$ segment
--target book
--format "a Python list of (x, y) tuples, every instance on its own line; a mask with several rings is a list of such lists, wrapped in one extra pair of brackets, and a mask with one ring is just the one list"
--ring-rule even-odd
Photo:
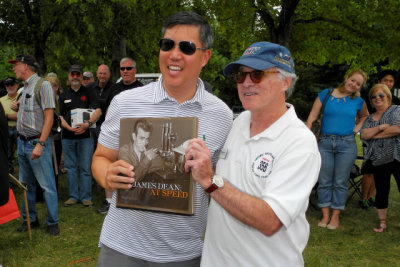
[(167, 117), (165, 118), (125, 118), (120, 120), (120, 137), (118, 158), (126, 161), (134, 166), (135, 180), (131, 189), (127, 190), (117, 189), (117, 207), (149, 210), (154, 211), (175, 213), (180, 214), (193, 215), (194, 211), (195, 197), (194, 182), (190, 172), (185, 172), (185, 151), (190, 139), (198, 137), (198, 119), (195, 117)]

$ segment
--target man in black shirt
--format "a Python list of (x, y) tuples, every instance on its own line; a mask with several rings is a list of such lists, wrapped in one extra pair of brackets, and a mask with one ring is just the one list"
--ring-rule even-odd
[(137, 80), (135, 76), (137, 72), (136, 65), (136, 63), (132, 58), (126, 57), (120, 60), (120, 73), (122, 80), (114, 85), (111, 89), (111, 93), (109, 97), (107, 102), (108, 104), (109, 105), (114, 96), (118, 95), (119, 93), (128, 89), (139, 87), (144, 85), (141, 82)]
[(102, 114), (96, 124), (96, 128), (91, 129), (92, 131), (92, 136), (94, 140), (94, 149), (96, 146), (98, 137), (100, 133), (101, 124), (104, 122), (105, 118), (106, 111), (109, 103), (107, 101), (111, 92), (111, 88), (113, 84), (110, 80), (110, 71), (108, 66), (104, 64), (98, 65), (97, 74), (98, 81), (93, 83), (87, 84), (89, 88), (97, 93), (98, 99), (100, 106)]
[[(100, 107), (98, 100), (98, 96), (95, 91), (89, 88), (82, 86), (82, 69), (80, 65), (72, 65), (69, 70), (68, 78), (70, 83), (70, 87), (66, 89), (64, 93), (59, 96), (59, 101), (61, 125), (63, 129), (62, 134), (62, 143), (64, 158), (64, 165), (67, 172), (67, 177), (69, 193), (69, 199), (64, 204), (64, 206), (70, 206), (77, 203), (80, 200), (84, 206), (90, 207), (94, 204), (91, 200), (91, 188), (92, 184), (91, 163), (93, 152), (93, 139), (89, 130), (92, 125), (97, 122), (102, 113)], [(89, 117), (72, 128), (71, 119), (71, 114), (73, 110), (78, 108), (85, 109), (91, 108), (95, 110), (90, 116), (88, 112)], [(78, 192), (78, 167), (80, 175), (80, 195)]]

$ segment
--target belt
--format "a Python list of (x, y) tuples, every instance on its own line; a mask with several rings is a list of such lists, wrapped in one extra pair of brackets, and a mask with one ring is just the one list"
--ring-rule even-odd
[(37, 135), (28, 137), (18, 134), (18, 136), (21, 140), (26, 141), (27, 141), (40, 138), (40, 135)]
[(9, 129), (16, 129), (16, 126), (8, 126)]

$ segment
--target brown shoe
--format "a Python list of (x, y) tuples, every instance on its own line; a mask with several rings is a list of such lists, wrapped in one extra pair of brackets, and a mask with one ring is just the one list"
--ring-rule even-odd
[(86, 200), (81, 202), (83, 203), (82, 204), (86, 207), (92, 207), (94, 203), (90, 200)]
[(75, 199), (71, 198), (68, 199), (68, 200), (64, 202), (64, 207), (68, 207), (76, 204), (77, 202)]

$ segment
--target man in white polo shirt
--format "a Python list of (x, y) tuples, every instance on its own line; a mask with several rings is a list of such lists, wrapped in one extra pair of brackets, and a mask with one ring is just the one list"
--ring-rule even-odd
[(293, 106), (285, 102), (297, 78), (294, 71), (294, 64), (290, 53), (285, 47), (267, 42), (258, 42), (248, 47), (238, 61), (228, 64), (224, 70), (224, 75), (233, 77), (237, 84), (239, 97), (245, 110), (235, 120), (229, 136), (220, 154), (215, 173), (212, 171), (208, 149), (201, 140), (191, 141), (186, 151), (186, 157), (193, 159), (186, 162), (186, 169), (191, 168), (193, 177), (211, 197), (204, 247), (201, 262), (202, 266), (304, 266), (302, 254), (309, 238), (309, 225), (305, 216), (310, 192), (317, 180), (320, 167), (320, 157), (315, 138), (302, 121), (298, 119)]

